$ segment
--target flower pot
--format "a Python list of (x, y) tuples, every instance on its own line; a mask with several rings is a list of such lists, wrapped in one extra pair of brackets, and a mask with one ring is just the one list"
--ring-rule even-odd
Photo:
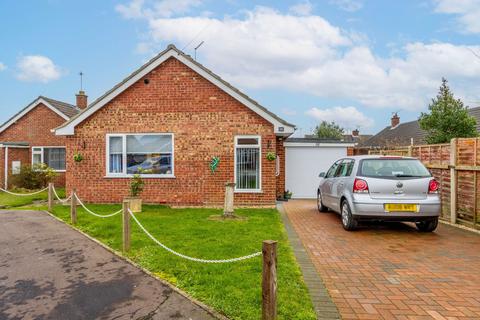
[(138, 213), (142, 212), (142, 199), (137, 197), (129, 197), (125, 199), (128, 200), (130, 204), (130, 210), (134, 213)]

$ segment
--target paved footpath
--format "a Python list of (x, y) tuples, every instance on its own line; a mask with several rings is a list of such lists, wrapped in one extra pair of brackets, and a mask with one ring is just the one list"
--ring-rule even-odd
[(124, 261), (94, 242), (43, 212), (27, 211), (0, 211), (0, 319), (143, 319), (190, 319), (194, 320), (215, 319), (208, 312), (159, 281), (151, 277), (132, 265)]
[(333, 213), (318, 213), (315, 201), (305, 200), (295, 200), (284, 204), (288, 216), (324, 282), (343, 319), (426, 319), (447, 320), (480, 319), (480, 235), (441, 224), (435, 233), (418, 233), (413, 225), (399, 223), (389, 224), (370, 224), (354, 232), (343, 231), (339, 216)]

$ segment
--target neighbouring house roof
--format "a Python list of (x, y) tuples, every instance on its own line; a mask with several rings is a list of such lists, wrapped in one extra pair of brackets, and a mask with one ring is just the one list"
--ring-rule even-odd
[(166, 49), (135, 71), (96, 100), (80, 113), (55, 130), (57, 135), (73, 135), (75, 126), (79, 124), (104, 106), (122, 92), (167, 60), (172, 57), (180, 61), (247, 107), (274, 125), (275, 133), (279, 135), (289, 136), (294, 132), (295, 126), (282, 119), (262, 106), (257, 102), (249, 97), (204, 66), (196, 61), (173, 45), (169, 45)]
[(60, 116), (66, 120), (68, 120), (80, 112), (80, 111), (76, 106), (60, 101), (49, 98), (42, 96), (40, 96), (9, 119), (0, 126), (0, 133), (5, 130), (24, 116), (40, 104), (44, 105)]
[(315, 146), (320, 147), (334, 147), (338, 146), (345, 147), (352, 147), (355, 145), (353, 142), (349, 142), (338, 139), (327, 139), (307, 137), (302, 138), (300, 137), (296, 138), (295, 136), (291, 138), (287, 138), (284, 143), (284, 146), (289, 147)]
[[(382, 148), (402, 146), (425, 144), (426, 131), (421, 129), (418, 120), (402, 123), (394, 127), (388, 126), (378, 133), (369, 139), (359, 144), (359, 147), (365, 147)], [(480, 107), (476, 107), (468, 110), (469, 114), (477, 120), (477, 131), (480, 132)]]
[(29, 143), (27, 142), (1, 142), (0, 140), (0, 146), (5, 146), (22, 147), (28, 147), (29, 145)]
[[(351, 134), (345, 134), (344, 133), (343, 138), (339, 139), (340, 141), (349, 143), (353, 143), (358, 144), (372, 137), (374, 135), (362, 135), (354, 136)], [(318, 139), (320, 138), (316, 138), (316, 136), (312, 134), (306, 134), (304, 139)]]

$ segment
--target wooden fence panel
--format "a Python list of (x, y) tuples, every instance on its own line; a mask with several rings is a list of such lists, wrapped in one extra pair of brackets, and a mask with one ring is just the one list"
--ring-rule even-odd
[[(463, 224), (480, 230), (480, 144), (478, 138), (460, 138), (452, 140), (455, 153), (451, 155), (452, 144), (419, 145), (407, 147), (400, 147), (395, 149), (377, 150), (370, 150), (369, 154), (409, 156), (417, 158), (428, 167), (432, 174), (440, 183), (440, 189), (439, 191), (442, 202), (442, 209), (440, 218), (450, 222), (452, 197), (456, 197), (456, 206), (452, 209), (456, 210), (458, 223)], [(453, 196), (450, 191), (452, 183), (451, 178), (456, 176), (456, 189)], [(450, 156), (454, 157), (455, 163), (450, 163)]]

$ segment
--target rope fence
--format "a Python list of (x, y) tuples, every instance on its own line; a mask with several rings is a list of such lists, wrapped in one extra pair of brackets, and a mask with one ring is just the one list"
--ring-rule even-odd
[(143, 232), (153, 241), (158, 245), (167, 251), (177, 256), (191, 261), (203, 263), (228, 263), (240, 261), (245, 260), (259, 256), (263, 253), (261, 252), (256, 252), (252, 254), (240, 257), (227, 259), (217, 260), (211, 260), (192, 257), (182, 254), (168, 247), (161, 242), (152, 235), (139, 221), (132, 211), (128, 208), (128, 212), (133, 219)]
[(123, 233), (123, 251), (126, 252), (130, 249), (131, 232), (130, 227), (130, 218), (132, 218), (141, 230), (156, 244), (172, 254), (179, 257), (190, 261), (209, 264), (220, 264), (238, 262), (254, 258), (263, 254), (262, 285), (262, 320), (275, 320), (277, 317), (277, 306), (276, 302), (277, 288), (277, 242), (269, 240), (263, 241), (262, 251), (255, 252), (244, 256), (226, 259), (205, 259), (193, 257), (177, 252), (164, 244), (152, 235), (140, 222), (130, 208), (130, 201), (124, 200), (122, 209), (110, 214), (99, 214), (89, 209), (77, 195), (74, 188), (69, 197), (62, 199), (58, 194), (53, 184), (54, 183), (50, 183), (47, 188), (31, 193), (16, 193), (0, 188), (0, 190), (9, 194), (17, 196), (28, 196), (35, 195), (48, 190), (48, 210), (52, 211), (55, 197), (60, 202), (64, 204), (70, 201), (71, 208), (70, 212), (72, 225), (77, 223), (77, 203), (88, 213), (96, 217), (103, 218), (110, 218), (123, 212)]
[(2, 191), (8, 194), (16, 196), (30, 196), (38, 194), (43, 192), (49, 189), (49, 187), (47, 187), (43, 189), (32, 193), (15, 193), (2, 188), (0, 188), (0, 191)]

